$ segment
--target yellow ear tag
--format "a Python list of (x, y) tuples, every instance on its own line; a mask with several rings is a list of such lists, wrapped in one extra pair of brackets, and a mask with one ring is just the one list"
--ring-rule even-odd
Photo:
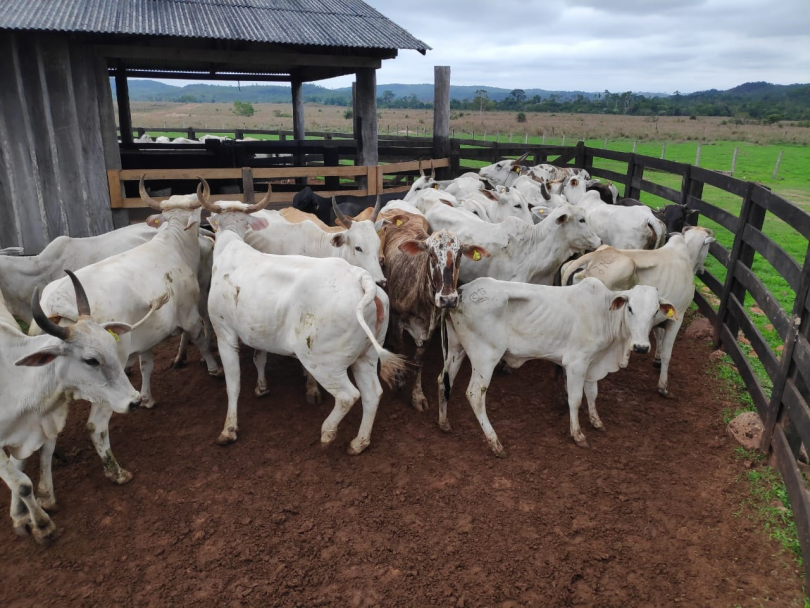
[(433, 188), (438, 190), (439, 189), (439, 185), (437, 184), (433, 184), (432, 187)]
[(159, 219), (155, 219), (154, 222), (155, 225), (158, 225), (159, 223)]
[(666, 316), (671, 319), (675, 316), (675, 312), (674, 309), (670, 308), (667, 311)]
[(516, 165), (514, 169), (515, 172), (519, 174), (520, 174), (521, 170), (521, 166), (520, 165)]
[(119, 335), (111, 330), (107, 329), (108, 332), (115, 340), (117, 343), (119, 340)]
[(397, 219), (399, 220), (396, 220), (396, 226), (401, 226), (403, 223), (401, 219)]
[(479, 261), (481, 259), (481, 255), (479, 251), (477, 250), (476, 249), (473, 253), (473, 258), (471, 258), (475, 261)]

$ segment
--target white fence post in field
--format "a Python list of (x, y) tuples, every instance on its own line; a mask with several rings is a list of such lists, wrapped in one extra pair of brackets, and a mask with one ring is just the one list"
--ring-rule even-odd
[(496, 132), (496, 143), (500, 142), (499, 141), (499, 132), (500, 131)]
[(542, 136), (542, 145), (545, 145), (545, 132)]
[(772, 176), (772, 180), (776, 179), (780, 163), (782, 159), (783, 153), (781, 149), (773, 171)]
[(738, 150), (736, 146), (733, 153), (731, 168), (731, 176), (733, 177), (735, 171), (737, 158)]
[(509, 137), (509, 142), (512, 143), (513, 143), (513, 134), (514, 133), (510, 132)]
[(604, 141), (604, 149), (607, 149), (608, 145), (607, 142), (607, 138), (605, 138)]
[(699, 167), (700, 165), (701, 145), (702, 144), (698, 143), (697, 147), (695, 163), (695, 166)]
[(525, 142), (523, 143), (528, 144), (528, 134), (526, 131), (525, 136)]
[(487, 138), (487, 131), (485, 130), (483, 135), (483, 139), (486, 140)]
[(661, 158), (662, 159), (666, 158), (665, 157), (666, 147), (666, 142), (662, 145)]
[(564, 146), (565, 146), (565, 141), (566, 137), (564, 133), (562, 136), (562, 141), (561, 145)]
[(636, 146), (637, 142), (634, 140), (633, 144), (632, 153), (635, 153), (636, 151)]

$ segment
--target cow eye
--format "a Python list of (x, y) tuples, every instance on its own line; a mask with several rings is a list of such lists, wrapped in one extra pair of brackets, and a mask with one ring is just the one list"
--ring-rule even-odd
[(584, 219), (580, 219), (579, 222), (582, 223), (586, 223), (586, 220)]
[(96, 367), (100, 365), (99, 361), (95, 358), (86, 358), (88, 359), (83, 359), (84, 363), (92, 367)]
[(514, 207), (515, 209), (519, 209), (522, 207), (519, 205), (515, 205)]
[(632, 307), (628, 306), (628, 310), (630, 314), (633, 314)]
[(362, 248), (359, 246), (357, 246), (356, 245), (355, 250), (361, 253), (363, 252)]

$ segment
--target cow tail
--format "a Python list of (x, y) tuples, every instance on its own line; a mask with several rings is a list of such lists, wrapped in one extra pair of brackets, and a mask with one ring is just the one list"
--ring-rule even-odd
[(451, 385), (449, 377), (448, 350), (448, 340), (446, 322), (446, 309), (441, 309), (440, 334), (443, 359), (443, 368), (441, 374), (441, 389), (444, 394), (445, 403), (449, 400), (451, 389)]
[(660, 220), (654, 217), (647, 219), (647, 224), (651, 231), (651, 236), (648, 240), (649, 249), (653, 249), (660, 248), (664, 244), (666, 236), (666, 230), (660, 230)]
[(364, 294), (356, 308), (356, 316), (359, 324), (368, 337), (379, 356), (381, 364), (380, 371), (380, 376), (390, 388), (394, 388), (394, 379), (406, 371), (406, 364), (403, 358), (383, 348), (379, 343), (366, 322), (364, 316), (365, 308), (375, 300), (377, 287), (372, 277), (367, 273), (363, 273), (360, 282)]

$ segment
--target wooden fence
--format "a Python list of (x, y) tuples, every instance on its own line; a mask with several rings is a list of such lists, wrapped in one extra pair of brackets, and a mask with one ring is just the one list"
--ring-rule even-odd
[[(254, 180), (271, 180), (301, 178), (320, 178), (353, 179), (364, 186), (353, 189), (329, 189), (328, 182), (324, 185), (325, 189), (319, 189), (320, 184), (313, 186), (314, 190), (321, 196), (346, 195), (364, 196), (395, 192), (406, 192), (410, 186), (400, 184), (400, 178), (407, 175), (416, 175), (420, 169), (428, 170), (431, 165), (436, 168), (445, 168), (449, 166), (449, 159), (445, 158), (370, 166), (324, 166), (257, 168), (141, 169), (108, 170), (108, 179), (111, 207), (115, 209), (143, 208), (147, 205), (138, 197), (125, 197), (123, 182), (136, 182), (145, 174), (150, 182), (164, 180), (196, 180), (200, 176), (210, 181), (223, 180), (241, 180), (241, 193), (229, 194), (213, 194), (210, 200), (252, 201), (254, 193)], [(269, 209), (289, 206), (296, 192), (273, 192)], [(130, 192), (137, 192), (137, 187), (133, 183)], [(385, 183), (385, 176), (389, 176), (389, 182)], [(166, 197), (154, 197), (159, 201)]]

